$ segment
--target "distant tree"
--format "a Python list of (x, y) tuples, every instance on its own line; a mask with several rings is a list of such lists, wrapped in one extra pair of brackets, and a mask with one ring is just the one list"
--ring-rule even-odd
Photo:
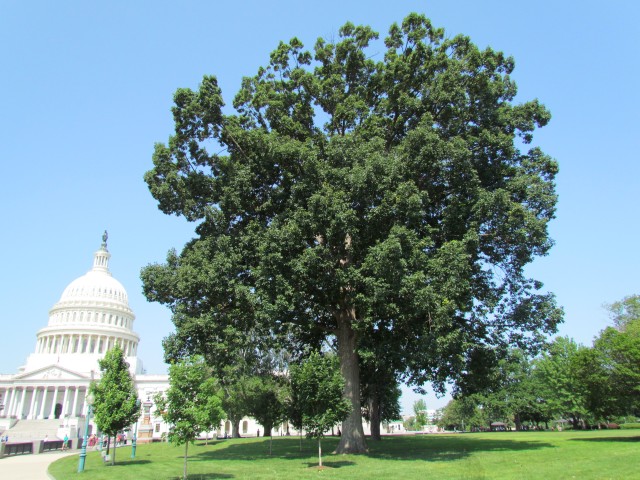
[[(231, 366), (223, 370), (223, 379), (221, 383), (222, 391), (222, 405), (227, 417), (231, 424), (232, 429), (231, 434), (232, 438), (240, 438), (240, 423), (242, 419), (249, 414), (250, 407), (249, 390), (252, 382), (255, 377), (239, 373), (235, 367)], [(235, 375), (231, 374), (233, 371)]]
[(220, 400), (216, 393), (217, 388), (215, 382), (211, 381), (211, 373), (209, 368), (202, 357), (194, 357), (169, 365), (169, 376), (170, 386), (164, 395), (160, 394), (156, 395), (155, 401), (162, 417), (170, 426), (169, 440), (177, 446), (185, 444), (183, 468), (183, 479), (187, 480), (188, 444), (194, 442), (200, 432), (208, 429), (214, 424), (218, 424), (225, 416)]
[(262, 377), (254, 377), (249, 385), (248, 398), (248, 410), (251, 416), (255, 418), (264, 428), (264, 435), (270, 437), (269, 448), (270, 456), (272, 452), (272, 437), (274, 427), (284, 422), (287, 416), (286, 402), (287, 394), (287, 387), (281, 379), (273, 376), (264, 376)]
[(477, 399), (473, 396), (468, 397), (460, 397), (450, 400), (446, 406), (442, 409), (438, 424), (442, 428), (452, 430), (460, 430), (462, 431), (476, 427), (485, 427), (486, 423), (479, 408)]
[(576, 428), (584, 425), (591, 415), (587, 401), (588, 393), (587, 387), (580, 372), (580, 352), (588, 348), (578, 344), (572, 339), (565, 337), (557, 337), (549, 346), (547, 351), (539, 358), (534, 361), (536, 380), (536, 384), (539, 385), (541, 397), (545, 399), (544, 408), (545, 414), (558, 419), (562, 418), (569, 419)]
[(640, 320), (640, 295), (635, 294), (623, 298), (622, 300), (614, 302), (610, 304), (605, 304), (605, 308), (609, 311), (609, 315), (613, 322), (615, 328), (619, 330), (624, 330), (627, 324)]
[(371, 438), (377, 441), (381, 440), (380, 426), (382, 422), (400, 419), (400, 401), (401, 393), (396, 375), (385, 362), (386, 358), (366, 354), (361, 356), (362, 365), (360, 370), (361, 374), (361, 397), (363, 418), (370, 423), (371, 433)]
[[(94, 402), (93, 409), (95, 422), (99, 430), (105, 433), (110, 437), (114, 437), (120, 432), (136, 422), (140, 415), (139, 401), (136, 388), (129, 370), (129, 365), (125, 360), (123, 350), (117, 345), (106, 352), (104, 358), (98, 361), (101, 373), (100, 380), (91, 385), (90, 390), (94, 396)], [(111, 457), (111, 464), (115, 465), (116, 450), (114, 447)]]
[(594, 342), (594, 362), (600, 361), (590, 368), (592, 383), (601, 389), (593, 395), (597, 399), (601, 395), (606, 395), (605, 407), (609, 407), (611, 413), (619, 415), (638, 415), (640, 411), (640, 319), (627, 319), (622, 330), (610, 327), (604, 330)]
[(319, 467), (322, 467), (322, 454), (321, 441), (325, 434), (348, 416), (351, 409), (351, 404), (343, 395), (345, 382), (340, 372), (338, 360), (335, 355), (322, 355), (314, 351), (310, 356), (299, 365), (292, 365), (290, 370), (291, 386), (292, 391), (296, 391), (298, 400), (301, 404), (300, 408), (302, 412), (302, 424), (307, 433), (308, 437), (318, 439)]
[(413, 409), (415, 417), (415, 428), (418, 430), (422, 430), (424, 426), (428, 423), (427, 410), (426, 402), (422, 399), (418, 399), (420, 400), (415, 401), (413, 405)]
[(533, 362), (521, 349), (511, 349), (505, 358), (501, 359), (487, 384), (487, 388), (476, 396), (488, 416), (490, 421), (504, 421), (508, 423), (513, 422), (519, 431), (522, 427), (523, 422), (532, 422), (537, 424), (548, 419), (544, 417), (542, 409), (543, 400), (540, 396), (541, 387), (537, 382), (537, 377), (533, 375)]

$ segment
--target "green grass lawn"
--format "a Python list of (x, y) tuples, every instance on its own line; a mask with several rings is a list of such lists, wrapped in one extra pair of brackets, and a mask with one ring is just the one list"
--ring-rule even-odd
[[(590, 432), (571, 431), (559, 432), (500, 432), (476, 434), (427, 435), (386, 437), (380, 442), (369, 441), (370, 453), (363, 455), (334, 455), (330, 453), (337, 445), (337, 437), (323, 440), (323, 463), (327, 468), (321, 471), (317, 469), (317, 443), (303, 438), (301, 451), (298, 437), (274, 437), (273, 454), (269, 457), (269, 440), (264, 438), (233, 439), (214, 442), (206, 446), (201, 442), (189, 446), (189, 480), (238, 479), (306, 479), (329, 478), (354, 479), (529, 479), (640, 479), (640, 430), (604, 430)], [(66, 457), (52, 464), (48, 472), (57, 480), (76, 479), (84, 476), (93, 480), (173, 480), (181, 477), (184, 447), (156, 443), (138, 446), (136, 459), (130, 459), (131, 447), (119, 448), (116, 455), (116, 466), (103, 466), (99, 452), (88, 452), (84, 474), (77, 474), (78, 456)]]

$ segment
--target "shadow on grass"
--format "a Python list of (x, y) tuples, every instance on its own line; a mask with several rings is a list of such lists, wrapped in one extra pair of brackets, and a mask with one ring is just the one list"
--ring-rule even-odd
[[(326, 461), (323, 457), (323, 467), (336, 469), (344, 467), (353, 466), (357, 464), (355, 462), (347, 461)], [(307, 468), (318, 468), (318, 461), (314, 462), (307, 462)]]
[(632, 437), (607, 437), (585, 438), (573, 438), (569, 440), (573, 441), (596, 442), (640, 442), (640, 436), (634, 436)]
[[(229, 474), (211, 473), (207, 473), (203, 474), (188, 474), (187, 477), (188, 480), (208, 480), (223, 479), (234, 478), (234, 476)], [(172, 477), (168, 480), (182, 480), (183, 476), (178, 476), (176, 477)]]
[[(421, 460), (427, 462), (454, 461), (463, 459), (476, 452), (515, 451), (528, 451), (557, 447), (547, 442), (530, 440), (510, 439), (506, 436), (493, 438), (466, 436), (424, 435), (386, 438), (381, 442), (375, 442), (368, 439), (369, 452), (362, 455), (370, 458), (401, 461), (412, 460)], [(216, 449), (202, 452), (191, 457), (195, 461), (225, 460), (242, 461), (252, 461), (273, 458), (298, 461), (303, 460), (311, 466), (318, 464), (312, 458), (317, 456), (317, 444), (313, 441), (303, 441), (303, 448), (301, 452), (299, 438), (279, 438), (273, 441), (272, 455), (269, 455), (269, 439), (263, 441), (256, 439), (239, 439), (227, 443), (219, 442)], [(328, 459), (322, 463), (334, 468), (355, 464), (351, 461), (331, 461), (337, 457), (331, 454), (327, 454), (322, 457)], [(329, 436), (322, 441), (323, 452), (331, 452), (336, 448), (339, 438)]]
[[(134, 459), (130, 460), (126, 460), (121, 462), (121, 464), (125, 466), (132, 465), (142, 465), (152, 463), (150, 460), (137, 459)], [(120, 465), (116, 462), (115, 466), (116, 466)]]
[[(187, 475), (187, 480), (214, 480), (217, 478), (234, 478), (234, 476), (227, 473), (196, 473)], [(182, 474), (178, 477), (169, 477), (169, 480), (182, 480)]]

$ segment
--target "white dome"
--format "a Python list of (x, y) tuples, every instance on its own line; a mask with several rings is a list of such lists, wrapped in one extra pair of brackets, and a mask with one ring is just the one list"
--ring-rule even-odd
[(92, 270), (71, 282), (64, 290), (58, 303), (74, 302), (99, 301), (111, 300), (119, 303), (128, 308), (128, 299), (126, 291), (121, 283), (106, 272)]
[(137, 347), (140, 339), (133, 329), (135, 315), (129, 306), (127, 293), (122, 284), (111, 275), (108, 265), (111, 256), (107, 249), (105, 232), (102, 245), (95, 253), (92, 269), (84, 275), (72, 281), (64, 290), (59, 301), (50, 309), (48, 325), (37, 333), (36, 351), (27, 359), (26, 372), (53, 362), (66, 365), (70, 369), (86, 371), (98, 371), (97, 361), (104, 356), (107, 350), (116, 345), (122, 347), (133, 374), (142, 372), (142, 365), (137, 356)]

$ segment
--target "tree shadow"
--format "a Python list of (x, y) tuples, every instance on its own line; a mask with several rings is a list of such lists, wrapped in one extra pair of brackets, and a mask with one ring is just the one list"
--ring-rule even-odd
[(569, 439), (573, 441), (596, 442), (640, 442), (640, 436), (632, 436), (628, 437), (608, 437), (586, 438), (575, 438)]
[[(123, 459), (122, 463), (124, 466), (135, 465), (143, 465), (151, 463), (153, 463), (149, 460), (139, 459), (132, 459), (134, 460), (124, 461)], [(116, 467), (118, 465), (117, 461), (116, 463)]]
[(414, 441), (404, 442), (395, 445), (391, 442), (369, 444), (370, 450), (367, 455), (372, 458), (401, 461), (412, 460), (421, 460), (427, 462), (443, 462), (457, 461), (465, 458), (474, 453), (481, 452), (504, 451), (524, 451), (548, 448), (555, 448), (557, 447), (547, 442), (531, 440), (514, 440), (507, 437), (495, 438), (464, 436), (426, 436), (422, 437), (416, 437)]
[[(496, 433), (496, 438), (476, 437), (469, 435), (396, 437), (380, 442), (369, 441), (369, 452), (361, 455), (371, 458), (402, 461), (411, 460), (419, 460), (427, 462), (454, 461), (463, 459), (476, 452), (505, 451), (521, 451), (556, 448), (555, 445), (543, 441), (511, 439), (506, 435)], [(273, 452), (269, 455), (269, 440), (261, 441), (235, 442), (220, 446), (216, 449), (199, 453), (189, 458), (198, 461), (222, 460), (251, 461), (273, 458), (298, 461), (302, 460), (310, 466), (318, 465), (316, 461), (311, 461), (310, 457), (317, 456), (317, 445), (313, 442), (305, 442), (303, 450), (299, 450), (299, 440), (295, 438), (280, 438), (273, 441)], [(327, 454), (323, 459), (323, 465), (338, 468), (356, 463), (352, 461), (336, 461), (337, 455)], [(339, 441), (323, 441), (323, 450), (332, 451)]]
[[(188, 480), (206, 480), (223, 479), (234, 478), (234, 475), (229, 474), (215, 473), (201, 473), (197, 474), (188, 474), (187, 477)], [(183, 476), (177, 476), (175, 477), (170, 477), (170, 480), (182, 480)]]
[[(330, 468), (334, 468), (336, 469), (344, 467), (357, 465), (356, 463), (351, 461), (325, 461), (323, 457), (323, 467)], [(318, 467), (318, 462), (306, 462), (308, 468)]]

